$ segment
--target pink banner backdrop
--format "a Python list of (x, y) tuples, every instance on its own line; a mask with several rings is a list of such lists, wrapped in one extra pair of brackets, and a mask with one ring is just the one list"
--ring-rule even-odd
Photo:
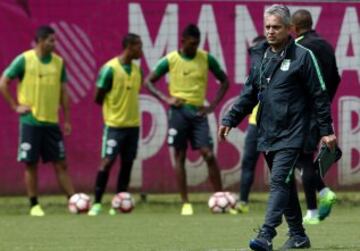
[[(95, 82), (98, 70), (103, 63), (120, 52), (122, 36), (130, 31), (141, 35), (144, 45), (144, 56), (140, 63), (146, 75), (160, 57), (179, 47), (179, 35), (188, 22), (198, 24), (202, 31), (202, 47), (208, 50), (218, 58), (230, 78), (231, 86), (223, 101), (209, 117), (215, 144), (214, 148), (222, 173), (224, 184), (228, 189), (237, 191), (241, 170), (241, 161), (247, 120), (231, 132), (228, 142), (219, 143), (215, 136), (220, 119), (241, 91), (246, 78), (248, 57), (246, 52), (249, 42), (263, 31), (262, 25), (264, 8), (272, 3), (267, 2), (239, 1), (169, 1), (81, 0), (74, 1), (68, 0), (6, 0), (0, 2), (0, 67), (1, 71), (20, 53), (33, 45), (32, 41), (35, 28), (43, 24), (49, 24), (57, 30), (57, 51), (65, 58), (69, 77), (68, 85), (71, 98), (73, 134), (65, 139), (67, 153), (71, 174), (77, 189), (84, 191), (92, 191), (100, 156), (102, 125), (101, 109), (94, 104), (93, 99)], [(360, 187), (360, 87), (360, 26), (359, 21), (360, 3), (342, 3), (288, 2), (291, 11), (301, 8), (309, 8), (314, 18), (314, 25), (317, 31), (333, 45), (335, 49), (342, 81), (332, 106), (335, 127), (344, 155), (341, 161), (331, 171), (326, 179), (328, 184), (336, 188)], [(138, 191), (161, 192), (173, 192), (177, 190), (171, 152), (167, 146), (167, 106), (154, 98), (143, 88), (141, 97), (142, 117), (143, 124), (139, 152), (133, 171), (131, 187)], [(22, 165), (16, 162), (18, 134), (18, 117), (1, 98), (0, 101), (1, 124), (0, 135), (0, 194), (9, 194), (24, 193)], [(188, 182), (192, 191), (210, 191), (206, 166), (197, 153), (190, 151), (187, 161)], [(57, 192), (58, 188), (51, 166), (41, 164), (39, 168), (40, 178), (40, 189), (44, 192)], [(264, 189), (267, 184), (267, 170), (261, 157), (256, 172), (255, 188)], [(214, 97), (217, 87), (215, 80), (211, 76), (208, 93), (208, 101)], [(119, 165), (112, 170), (109, 190), (113, 190)], [(166, 92), (167, 86), (165, 78), (158, 86)], [(17, 84), (13, 83), (13, 92)]]

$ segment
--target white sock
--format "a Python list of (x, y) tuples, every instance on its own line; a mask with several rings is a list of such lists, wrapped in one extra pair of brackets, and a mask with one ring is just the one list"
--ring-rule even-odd
[(308, 214), (311, 218), (318, 217), (318, 210), (317, 209), (313, 209), (311, 210), (307, 210), (307, 216)]
[(321, 191), (320, 189), (319, 196), (322, 197), (323, 197), (331, 190), (327, 187), (323, 188)]

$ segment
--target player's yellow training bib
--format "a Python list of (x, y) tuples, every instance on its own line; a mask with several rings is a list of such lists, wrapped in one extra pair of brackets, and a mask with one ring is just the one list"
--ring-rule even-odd
[(253, 109), (251, 115), (249, 117), (249, 124), (257, 125), (255, 124), (257, 124), (256, 119), (259, 106), (259, 104), (257, 104)]
[(167, 55), (167, 57), (169, 64), (169, 92), (171, 96), (180, 98), (185, 100), (186, 103), (197, 106), (203, 106), (206, 94), (208, 78), (208, 53), (202, 50), (198, 50), (195, 58), (191, 59), (186, 59), (181, 56), (177, 50)]
[(118, 58), (116, 57), (105, 64), (113, 69), (113, 81), (111, 90), (106, 94), (103, 106), (103, 114), (105, 125), (112, 127), (135, 127), (140, 125), (139, 97), (139, 93), (141, 85), (141, 72), (140, 67), (133, 63), (131, 66), (131, 74), (129, 75), (123, 68), (120, 63)]
[(63, 66), (63, 62), (62, 58), (54, 53), (52, 53), (50, 63), (42, 63), (33, 49), (28, 51), (24, 52), (25, 64), (25, 72), (24, 77), (18, 86), (17, 91), (18, 104), (30, 106), (33, 115), (38, 121), (56, 123), (58, 122), (58, 111), (60, 103), (61, 87), (61, 74)]

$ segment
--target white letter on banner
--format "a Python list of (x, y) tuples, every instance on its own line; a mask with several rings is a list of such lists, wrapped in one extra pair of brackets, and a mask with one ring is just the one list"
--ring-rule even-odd
[(237, 84), (244, 83), (246, 79), (247, 73), (247, 69), (246, 65), (247, 59), (247, 44), (250, 44), (253, 39), (258, 35), (256, 28), (254, 24), (246, 6), (242, 5), (237, 5), (236, 8), (235, 31), (235, 68), (234, 66), (235, 72), (235, 83)]
[[(343, 70), (352, 70), (357, 71), (359, 80), (360, 78), (360, 31), (359, 22), (356, 9), (355, 7), (347, 7), (342, 24), (339, 39), (337, 43), (336, 52), (336, 56), (338, 64), (340, 75), (342, 74)], [(350, 44), (352, 45), (353, 56), (347, 56), (347, 54)]]
[[(360, 183), (360, 161), (353, 166), (352, 165), (353, 153), (357, 152), (358, 155), (360, 155), (360, 98), (352, 96), (342, 96), (339, 101), (338, 113), (339, 125), (339, 144), (343, 152), (343, 155), (338, 164), (338, 171), (339, 173), (338, 178), (339, 184), (343, 185), (347, 185), (356, 184)], [(355, 115), (357, 119), (357, 124), (353, 125), (353, 115)]]
[(164, 51), (167, 53), (177, 49), (178, 45), (178, 8), (177, 4), (169, 4), (166, 9), (162, 20), (160, 26), (157, 37), (152, 44), (152, 41), (145, 19), (142, 12), (141, 5), (137, 3), (130, 3), (129, 6), (129, 31), (137, 34), (141, 36), (143, 44), (144, 57), (148, 65), (149, 69), (152, 69), (160, 58), (164, 55)]
[(131, 177), (131, 187), (141, 188), (142, 184), (142, 161), (147, 159), (157, 154), (163, 145), (165, 141), (167, 133), (167, 117), (166, 112), (163, 106), (157, 99), (152, 96), (144, 94), (140, 94), (140, 103), (141, 113), (149, 113), (151, 116), (151, 127), (148, 134), (143, 138), (143, 134), (141, 129), (139, 144), (138, 153), (137, 159), (135, 160)]
[(222, 68), (226, 73), (226, 66), (224, 58), (218, 31), (217, 29), (217, 25), (215, 17), (212, 6), (207, 4), (203, 4), (201, 10), (198, 22), (198, 26), (201, 31), (201, 35), (200, 48), (204, 47), (206, 39), (208, 39), (209, 51), (218, 59)]

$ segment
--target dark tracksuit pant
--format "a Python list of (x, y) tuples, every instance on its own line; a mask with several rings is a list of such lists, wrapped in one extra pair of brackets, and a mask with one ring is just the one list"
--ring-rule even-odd
[(290, 235), (304, 235), (304, 229), (302, 225), (302, 215), (295, 182), (294, 173), (294, 169), (300, 152), (299, 149), (283, 149), (265, 154), (265, 158), (271, 173), (270, 184), (270, 192), (265, 220), (262, 230), (269, 234), (273, 238), (276, 234), (275, 228), (281, 224), (283, 215), (284, 215), (289, 227)]
[(260, 152), (257, 151), (257, 139), (258, 137), (257, 126), (250, 123), (247, 129), (247, 134), (245, 140), (244, 151), (244, 155), (242, 161), (241, 167), (242, 169), (240, 183), (240, 201), (248, 202), (250, 190), (254, 180), (255, 175), (255, 171), (256, 165)]
[(322, 179), (319, 174), (317, 166), (314, 165), (313, 160), (313, 153), (302, 153), (299, 158), (297, 165), (297, 166), (301, 171), (302, 169), (302, 179), (304, 190), (307, 207), (310, 210), (317, 209), (317, 204), (316, 191), (321, 191), (324, 187), (325, 189), (325, 185)]
[[(256, 125), (249, 124), (247, 129), (247, 133), (245, 138), (244, 153), (241, 166), (242, 169), (240, 183), (240, 201), (248, 202), (249, 198), (249, 194), (255, 177), (255, 171), (256, 165), (260, 152), (257, 151), (257, 140), (258, 134)], [(301, 153), (298, 160), (296, 167), (300, 169), (302, 174), (301, 174), (304, 190), (306, 203), (309, 210), (317, 209), (317, 202), (316, 191), (321, 191), (325, 186), (325, 185), (317, 170), (317, 166), (314, 166), (313, 159), (313, 153)]]

